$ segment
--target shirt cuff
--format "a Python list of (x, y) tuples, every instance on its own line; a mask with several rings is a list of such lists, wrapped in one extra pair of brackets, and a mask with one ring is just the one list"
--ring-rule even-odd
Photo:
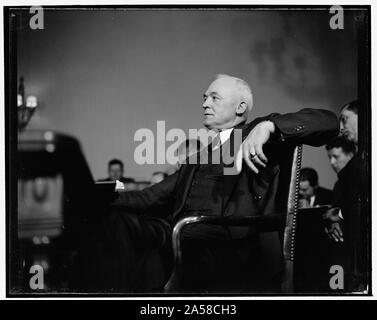
[(125, 190), (125, 187), (123, 183), (118, 180), (116, 180), (115, 191), (121, 191)]

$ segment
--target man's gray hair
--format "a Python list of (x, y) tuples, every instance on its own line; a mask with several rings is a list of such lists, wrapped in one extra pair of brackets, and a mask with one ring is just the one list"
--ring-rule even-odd
[(247, 119), (252, 109), (253, 105), (253, 95), (250, 87), (247, 82), (242, 79), (232, 76), (225, 74), (220, 74), (216, 75), (216, 80), (219, 79), (229, 79), (234, 81), (237, 86), (238, 87), (241, 99), (246, 103), (247, 107), (247, 109), (244, 115)]

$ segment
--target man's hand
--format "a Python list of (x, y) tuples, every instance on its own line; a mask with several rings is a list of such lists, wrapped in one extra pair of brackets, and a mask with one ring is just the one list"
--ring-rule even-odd
[(263, 146), (270, 138), (271, 134), (275, 132), (275, 126), (273, 122), (269, 121), (263, 121), (256, 125), (252, 130), (244, 141), (242, 145), (243, 155), (244, 160), (251, 170), (258, 174), (259, 172), (257, 166), (266, 167), (267, 159), (263, 152)]
[(337, 206), (332, 208), (328, 209), (322, 216), (323, 219), (328, 221), (330, 224), (330, 226), (325, 228), (325, 231), (329, 238), (337, 242), (344, 242), (342, 230), (340, 223), (342, 219), (341, 218), (339, 214), (340, 210)]
[(340, 209), (337, 207), (333, 207), (329, 209), (322, 215), (322, 217), (325, 221), (326, 220), (333, 222), (337, 222), (341, 221), (341, 218), (339, 214)]
[(332, 239), (337, 242), (343, 242), (344, 240), (343, 236), (342, 229), (339, 222), (333, 222), (330, 227), (325, 228), (325, 230), (329, 238)]

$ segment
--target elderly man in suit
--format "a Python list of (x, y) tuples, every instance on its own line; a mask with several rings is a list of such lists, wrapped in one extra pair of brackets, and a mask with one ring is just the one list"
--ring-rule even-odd
[[(281, 115), (277, 113), (256, 119), (245, 125), (253, 105), (252, 91), (244, 80), (226, 75), (219, 75), (210, 85), (203, 95), (204, 127), (218, 132), (216, 142), (201, 151), (198, 157), (200, 163), (193, 164), (189, 161), (181, 166), (179, 171), (168, 177), (160, 183), (140, 191), (121, 192), (112, 205), (112, 213), (107, 216), (101, 227), (106, 231), (98, 231), (86, 254), (81, 259), (81, 274), (79, 287), (90, 290), (141, 291), (150, 291), (163, 285), (167, 278), (171, 263), (170, 235), (174, 223), (186, 216), (196, 214), (229, 216), (234, 215), (264, 215), (276, 212), (275, 198), (279, 175), (279, 157), (284, 157), (286, 148), (295, 144), (305, 143), (316, 146), (322, 145), (338, 134), (339, 126), (335, 114), (326, 110), (304, 109), (295, 113)], [(183, 257), (186, 277), (184, 282), (190, 291), (206, 291), (216, 290), (216, 284), (220, 281), (233, 281), (235, 275), (241, 274), (242, 268), (237, 251), (233, 244), (248, 238), (248, 243), (258, 243), (256, 231), (249, 229), (202, 225), (190, 225), (185, 230), (183, 236), (186, 247)], [(231, 174), (224, 174), (224, 168), (233, 165), (236, 171)], [(236, 132), (241, 133), (242, 141), (235, 141)], [(160, 207), (166, 208), (162, 218)], [(159, 211), (159, 218), (154, 213)], [(92, 280), (90, 274), (95, 274)]]

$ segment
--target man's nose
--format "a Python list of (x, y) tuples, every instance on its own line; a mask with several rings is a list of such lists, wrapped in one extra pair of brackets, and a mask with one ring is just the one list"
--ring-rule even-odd
[(202, 107), (205, 109), (210, 107), (210, 97), (206, 97), (208, 98), (204, 100)]

